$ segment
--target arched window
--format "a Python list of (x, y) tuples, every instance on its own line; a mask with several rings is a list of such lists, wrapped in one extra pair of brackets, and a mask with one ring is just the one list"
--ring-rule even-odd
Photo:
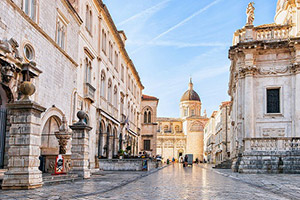
[(36, 20), (36, 0), (24, 0), (23, 3), (23, 10), (26, 14), (27, 15), (33, 20)]
[(118, 105), (118, 92), (116, 84), (114, 87), (114, 102), (113, 103), (116, 108)]
[(105, 98), (105, 87), (106, 89), (105, 82), (106, 78), (105, 73), (103, 70), (101, 73), (101, 92), (100, 90), (101, 96)]
[(151, 111), (148, 111), (148, 123), (151, 123)]
[(169, 128), (168, 129), (168, 125), (165, 125), (164, 128), (164, 132), (167, 132)]
[(148, 121), (147, 116), (148, 118), (148, 114), (146, 110), (144, 113), (144, 123), (147, 123)]
[(108, 102), (112, 103), (112, 82), (110, 78), (108, 81), (108, 94), (107, 98)]
[(175, 131), (178, 132), (179, 132), (179, 126), (177, 124), (175, 127)]
[(151, 112), (149, 108), (147, 108), (144, 113), (144, 123), (151, 123)]

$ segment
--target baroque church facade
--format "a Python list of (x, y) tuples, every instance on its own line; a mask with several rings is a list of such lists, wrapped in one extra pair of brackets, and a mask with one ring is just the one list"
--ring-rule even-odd
[[(207, 117), (201, 115), (201, 108), (202, 104), (199, 96), (193, 89), (193, 84), (191, 80), (190, 80), (188, 89), (183, 95), (180, 101), (180, 118), (172, 118), (160, 117), (154, 116), (156, 129), (154, 129), (152, 133), (142, 128), (149, 125), (142, 124), (141, 139), (140, 144), (144, 144), (149, 142), (149, 140), (145, 139), (143, 141), (144, 135), (151, 135), (155, 136), (154, 144), (148, 153), (154, 156), (157, 155), (161, 155), (164, 160), (170, 159), (174, 158), (178, 160), (186, 154), (193, 154), (193, 159), (195, 160), (198, 158), (199, 161), (203, 161), (203, 144), (204, 134), (203, 130), (205, 125), (207, 121)], [(154, 107), (152, 105), (151, 109), (156, 111), (157, 107), (157, 103)], [(144, 104), (146, 105), (142, 108), (142, 112), (150, 105)], [(157, 101), (153, 99), (152, 101)]]
[(300, 173), (299, 163), (300, 159), (300, 108), (299, 104), (300, 94), (300, 42), (299, 38), (300, 32), (300, 2), (293, 0), (278, 0), (276, 14), (274, 23), (257, 26), (253, 26), (254, 14), (254, 5), (250, 3), (247, 10), (247, 23), (245, 27), (239, 30), (234, 33), (233, 44), (229, 51), (229, 57), (231, 61), (230, 74), (229, 92), (232, 102), (230, 113), (231, 119), (231, 151), (230, 155), (233, 162), (233, 170), (246, 173)]

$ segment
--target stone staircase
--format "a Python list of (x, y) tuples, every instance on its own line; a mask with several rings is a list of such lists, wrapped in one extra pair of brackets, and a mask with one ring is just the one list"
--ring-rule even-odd
[(220, 169), (231, 169), (232, 163), (233, 162), (229, 159), (226, 160), (221, 163), (214, 166), (213, 168)]
[(79, 175), (75, 174), (69, 174), (55, 175), (47, 174), (43, 174), (43, 178), (44, 186), (50, 185), (54, 185), (59, 184), (73, 182), (78, 180), (82, 180), (83, 179), (77, 176)]

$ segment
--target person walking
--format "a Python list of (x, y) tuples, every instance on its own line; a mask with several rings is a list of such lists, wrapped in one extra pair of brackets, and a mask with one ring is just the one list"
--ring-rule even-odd
[(186, 167), (188, 163), (188, 157), (189, 156), (185, 155), (184, 160), (183, 167)]

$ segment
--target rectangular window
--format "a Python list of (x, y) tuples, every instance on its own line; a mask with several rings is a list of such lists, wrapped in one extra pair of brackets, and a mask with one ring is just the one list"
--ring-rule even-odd
[(194, 108), (191, 112), (191, 115), (194, 116), (195, 116), (195, 112)]
[(36, 18), (36, 0), (24, 0), (23, 3), (23, 10), (26, 14), (27, 15), (33, 20), (37, 19)]
[(112, 56), (113, 52), (112, 54), (113, 50), (113, 47), (111, 42), (109, 42), (109, 59), (112, 64)]
[(144, 150), (149, 151), (150, 151), (150, 140), (144, 140)]
[(106, 54), (106, 41), (107, 39), (106, 34), (104, 30), (102, 30), (102, 49), (105, 54)]
[(278, 88), (276, 89), (267, 89), (267, 113), (280, 113), (280, 89)]
[(118, 71), (118, 64), (119, 66), (118, 59), (118, 54), (119, 53), (115, 52), (115, 63), (114, 63), (116, 71)]
[(130, 75), (128, 75), (128, 88), (130, 91)]
[(184, 116), (187, 116), (188, 114), (188, 110), (186, 109), (184, 109)]
[(124, 81), (124, 67), (125, 66), (121, 65), (121, 79), (123, 83)]

